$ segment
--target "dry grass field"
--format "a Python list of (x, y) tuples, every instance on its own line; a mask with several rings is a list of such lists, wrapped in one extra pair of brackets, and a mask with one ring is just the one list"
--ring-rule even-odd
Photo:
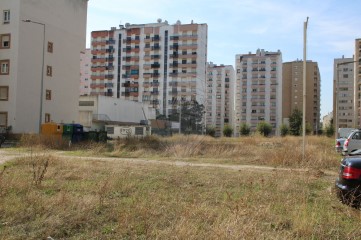
[[(0, 165), (0, 239), (45, 239), (50, 236), (55, 239), (359, 239), (361, 235), (360, 211), (339, 203), (333, 191), (333, 187), (341, 157), (335, 153), (332, 139), (321, 137), (307, 137), (306, 154), (302, 158), (302, 139), (296, 137), (274, 138), (255, 137), (214, 139), (202, 136), (176, 136), (169, 138), (150, 138), (142, 140), (129, 139), (105, 145), (93, 144), (72, 147), (61, 156), (48, 148), (49, 141), (33, 140), (23, 142), (23, 147), (9, 151), (26, 151), (25, 155)], [(250, 167), (239, 170), (217, 167), (216, 164), (229, 166), (248, 165), (276, 167), (272, 170), (262, 170)], [(161, 164), (171, 162), (200, 163), (196, 166), (184, 164), (180, 165)], [(128, 158), (149, 160), (131, 162)], [(79, 156), (91, 156), (92, 160), (79, 158)], [(51, 148), (61, 148), (52, 144)]]

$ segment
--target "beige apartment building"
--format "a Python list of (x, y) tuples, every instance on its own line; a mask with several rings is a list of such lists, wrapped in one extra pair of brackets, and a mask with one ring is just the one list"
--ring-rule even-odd
[[(283, 98), (282, 105), (282, 115), (283, 123), (288, 124), (290, 116), (295, 108), (303, 112), (303, 60), (295, 60), (297, 61), (283, 63), (283, 72), (282, 76), (283, 80), (282, 94)], [(309, 123), (312, 127), (314, 134), (320, 129), (320, 85), (321, 83), (320, 74), (317, 62), (307, 61), (306, 64), (306, 123)]]
[(334, 95), (333, 100), (333, 123), (336, 129), (341, 128), (351, 128), (355, 127), (354, 116), (354, 64), (354, 58), (343, 58), (334, 59), (334, 78), (333, 91)]
[(274, 52), (269, 52), (259, 48), (256, 53), (242, 54), (236, 55), (236, 73), (235, 96), (235, 122), (234, 127), (236, 135), (239, 133), (239, 128), (242, 123), (246, 123), (250, 126), (252, 131), (256, 131), (256, 127), (258, 123), (264, 121), (272, 125), (272, 134), (279, 134), (279, 128), (282, 122), (282, 55), (280, 51)]
[(223, 136), (223, 129), (225, 125), (234, 126), (233, 116), (234, 112), (233, 110), (234, 104), (234, 89), (235, 77), (234, 70), (233, 66), (229, 65), (216, 65), (211, 62), (207, 64), (207, 80), (206, 93), (207, 99), (205, 108), (206, 114), (206, 126), (210, 127), (215, 129), (215, 135), (218, 137)]
[(356, 126), (354, 127), (359, 128), (361, 128), (361, 38), (355, 40), (355, 47), (354, 62), (355, 60), (354, 67), (354, 108), (356, 111), (354, 115), (354, 122)]
[(51, 121), (58, 122), (68, 122), (77, 121), (78, 113), (79, 81), (79, 55), (85, 48), (87, 8), (88, 0), (0, 0), (0, 7), (0, 93), (0, 128), (11, 126), (13, 133), (38, 133), (42, 123)]
[(207, 55), (207, 25), (193, 23), (183, 24), (179, 21), (172, 25), (159, 19), (157, 23), (143, 24), (126, 24), (110, 30), (92, 31), (91, 36), (91, 47), (92, 61), (91, 72), (91, 95), (103, 95), (121, 99), (147, 103), (153, 106), (157, 111), (157, 115), (163, 115), (168, 116), (178, 111), (181, 102), (195, 100), (200, 104), (205, 104), (206, 63)]
[(80, 53), (80, 86), (79, 90), (80, 96), (86, 96), (90, 95), (91, 90), (90, 86), (91, 80), (91, 50), (89, 49), (85, 49), (85, 51)]

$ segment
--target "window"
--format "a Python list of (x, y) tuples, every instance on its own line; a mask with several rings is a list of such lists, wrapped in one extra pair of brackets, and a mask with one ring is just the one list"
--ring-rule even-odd
[(48, 42), (48, 46), (47, 50), (49, 53), (53, 53), (53, 43), (52, 42)]
[(4, 10), (3, 13), (3, 23), (6, 24), (10, 23), (10, 10)]
[(10, 34), (1, 34), (0, 37), (0, 43), (1, 41), (0, 49), (5, 49), (10, 48)]
[(49, 113), (45, 113), (45, 123), (47, 123), (51, 121), (51, 115)]
[(46, 100), (51, 100), (51, 90), (46, 90)]
[(8, 75), (9, 73), (10, 64), (10, 60), (0, 60), (0, 66), (1, 70), (0, 71), (0, 75)]
[(7, 127), (7, 125), (8, 113), (6, 112), (0, 112), (0, 127)]
[(51, 66), (47, 66), (47, 76), (52, 76), (52, 67)]
[(7, 86), (0, 86), (0, 101), (8, 101), (8, 97), (9, 87)]

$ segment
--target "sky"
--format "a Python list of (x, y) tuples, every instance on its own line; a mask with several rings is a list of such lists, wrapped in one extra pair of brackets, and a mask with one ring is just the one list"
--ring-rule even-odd
[(208, 52), (207, 61), (217, 64), (235, 65), (235, 54), (255, 53), (258, 48), (268, 51), (281, 51), (283, 62), (288, 62), (303, 58), (303, 28), (305, 20), (309, 17), (307, 31), (307, 59), (318, 63), (321, 76), (321, 118), (332, 111), (333, 93), (333, 62), (335, 58), (353, 57), (355, 49), (355, 38), (361, 38), (361, 0), (236, 0), (157, 0), (153, 1), (147, 0), (89, 0), (88, 5), (87, 34), (87, 47), (90, 47), (90, 32), (98, 30), (108, 30), (112, 27), (117, 27), (126, 23), (135, 24), (155, 23), (158, 19), (167, 20), (169, 24), (175, 24), (179, 19), (184, 24), (189, 24), (192, 20), (196, 23), (206, 23), (208, 27)]

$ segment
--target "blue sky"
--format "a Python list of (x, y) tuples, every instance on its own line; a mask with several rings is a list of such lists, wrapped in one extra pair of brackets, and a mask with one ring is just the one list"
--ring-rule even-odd
[(343, 57), (353, 57), (356, 38), (361, 38), (361, 0), (355, 0), (250, 0), (181, 0), (177, 1), (171, 0), (158, 0), (154, 1), (144, 0), (121, 1), (117, 0), (90, 0), (88, 6), (87, 45), (89, 47), (90, 32), (96, 30), (107, 30), (120, 24), (130, 23), (135, 24), (154, 23), (159, 18), (173, 24), (179, 19), (183, 24), (192, 22), (208, 24), (208, 60), (218, 64), (235, 65), (235, 55), (251, 52), (255, 52), (257, 48), (273, 51), (281, 50), (284, 62), (303, 58), (303, 22), (309, 17), (307, 44), (307, 59), (318, 62), (321, 75), (321, 117), (332, 111), (333, 59)]

